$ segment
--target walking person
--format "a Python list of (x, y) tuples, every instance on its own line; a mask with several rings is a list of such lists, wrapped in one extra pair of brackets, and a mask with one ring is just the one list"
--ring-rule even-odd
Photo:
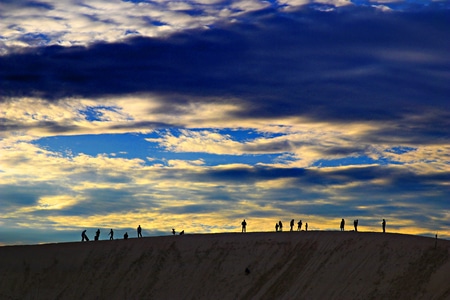
[(296, 230), (301, 231), (302, 224), (302, 220), (301, 219), (298, 223), (298, 229)]
[(110, 239), (111, 240), (113, 240), (114, 233), (112, 228), (109, 233)]
[(137, 227), (137, 232), (138, 238), (141, 238), (142, 236), (142, 229), (140, 225)]
[(81, 235), (82, 239), (82, 243), (84, 241), (89, 241), (89, 239), (86, 234), (86, 230), (84, 230)]

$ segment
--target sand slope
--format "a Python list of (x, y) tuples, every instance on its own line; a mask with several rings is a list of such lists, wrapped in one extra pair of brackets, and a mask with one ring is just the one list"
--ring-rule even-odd
[[(237, 233), (156, 237), (124, 240), (0, 247), (0, 299), (450, 299), (450, 240), (438, 240), (435, 250), (435, 239), (423, 237), (393, 234), (342, 232), (276, 232), (270, 233)], [(247, 267), (250, 273), (244, 273)]]

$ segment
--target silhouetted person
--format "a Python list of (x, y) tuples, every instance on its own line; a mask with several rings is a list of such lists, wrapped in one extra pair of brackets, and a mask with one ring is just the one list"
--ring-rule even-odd
[(275, 226), (276, 232), (278, 232), (279, 226), (279, 225), (277, 222)]
[(308, 231), (308, 223), (305, 223), (305, 231)]
[(384, 234), (385, 232), (386, 222), (384, 218), (382, 221), (382, 228)]
[(127, 231), (124, 235), (124, 238), (125, 240), (128, 239), (128, 235)]
[(96, 234), (94, 240), (97, 241), (99, 240), (100, 232), (99, 228), (96, 232)]
[(344, 231), (345, 221), (346, 220), (342, 219), (340, 225), (340, 230), (343, 231)]
[(293, 218), (290, 222), (290, 231), (293, 231), (294, 224), (295, 222)]
[(184, 235), (184, 230), (183, 230), (178, 234), (180, 235)]
[(241, 224), (242, 226), (242, 232), (246, 232), (246, 227), (247, 223), (246, 223), (245, 219), (244, 219)]
[(82, 237), (82, 242), (85, 241), (89, 241), (89, 239), (86, 234), (86, 230), (84, 230), (81, 235)]
[(283, 226), (281, 220), (279, 222), (279, 231), (282, 232), (282, 228)]
[(172, 230), (172, 234), (175, 235), (176, 233), (174, 227)]
[(354, 221), (354, 226), (355, 232), (359, 231), (357, 230), (358, 224), (358, 219), (357, 219), (355, 220)]
[(114, 233), (112, 228), (109, 233), (110, 239), (111, 240), (113, 240)]
[(138, 238), (142, 237), (142, 229), (140, 225), (137, 227), (137, 232)]
[(297, 224), (298, 224), (298, 226), (297, 230), (300, 231), (301, 231), (302, 223), (301, 219)]
[(437, 242), (438, 236), (436, 233), (435, 238), (435, 244), (434, 249), (438, 248), (437, 247)]

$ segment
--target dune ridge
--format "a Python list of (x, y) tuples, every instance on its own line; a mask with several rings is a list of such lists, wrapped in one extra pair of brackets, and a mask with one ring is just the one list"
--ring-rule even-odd
[(450, 241), (412, 235), (351, 232), (276, 232), (270, 233), (246, 233), (198, 234), (179, 236), (145, 237), (125, 240), (80, 242), (37, 245), (0, 247), (0, 264), (2, 272), (0, 280), (0, 299), (7, 299), (450, 299)]

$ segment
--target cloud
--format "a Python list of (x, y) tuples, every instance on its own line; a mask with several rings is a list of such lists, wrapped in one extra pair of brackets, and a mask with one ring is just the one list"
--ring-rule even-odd
[[(1, 195), (0, 193), (1, 204), (4, 210), (7, 211), (13, 210), (24, 205), (31, 205), (36, 203), (39, 196), (38, 188), (34, 189), (33, 187), (25, 187), (18, 185), (5, 184), (1, 186)], [(14, 202), (9, 200), (14, 199)]]
[[(409, 123), (410, 116), (425, 113), (428, 117), (423, 121), (446, 125), (448, 118), (445, 108), (449, 92), (447, 82), (450, 75), (443, 70), (450, 62), (447, 54), (446, 31), (448, 20), (446, 11), (427, 11), (415, 13), (398, 13), (394, 16), (377, 13), (368, 8), (359, 7), (337, 13), (333, 12), (302, 11), (290, 14), (288, 18), (279, 14), (263, 13), (253, 25), (239, 22), (209, 30), (194, 30), (173, 35), (167, 38), (132, 38), (120, 43), (99, 43), (86, 47), (46, 47), (0, 57), (3, 98), (38, 95), (52, 101), (67, 97), (102, 98), (133, 93), (151, 93), (160, 95), (161, 102), (156, 112), (164, 111), (168, 113), (187, 105), (211, 104), (220, 98), (240, 107), (234, 114), (234, 118), (276, 118), (294, 116), (302, 116), (318, 120), (353, 121), (371, 120), (376, 121), (394, 120)], [(425, 97), (430, 101), (425, 105), (421, 100)]]
[[(9, 1), (1, 3), (11, 9), (2, 26), (0, 41), (7, 46), (0, 57), (0, 198), (4, 212), (0, 224), (12, 232), (32, 227), (75, 232), (72, 228), (115, 228), (126, 231), (139, 222), (151, 234), (170, 233), (172, 226), (192, 232), (213, 232), (237, 229), (244, 216), (257, 230), (273, 230), (272, 221), (302, 217), (315, 229), (334, 229), (341, 218), (358, 218), (368, 230), (378, 230), (380, 218), (387, 218), (390, 227), (403, 232), (426, 233), (439, 230), (448, 236), (449, 167), (449, 73), (448, 10), (436, 4), (429, 8), (397, 10), (401, 3), (381, 2), (393, 10), (387, 14), (367, 5), (353, 5), (346, 1), (291, 1), (284, 6), (255, 1), (232, 1), (227, 7), (216, 1), (164, 2), (133, 1), (123, 2), (51, 2)], [(41, 21), (45, 30), (39, 33), (34, 29)]]
[(73, 1), (69, 0), (55, 1), (3, 1), (0, 6), (4, 8), (0, 12), (0, 16), (3, 21), (0, 27), (2, 34), (2, 41), (5, 46), (4, 53), (17, 47), (29, 47), (57, 45), (68, 46), (80, 45), (85, 46), (98, 41), (110, 42), (123, 39), (130, 35), (136, 35), (149, 37), (160, 36), (166, 36), (171, 33), (192, 28), (200, 28), (211, 25), (220, 20), (232, 17), (238, 14), (255, 10), (268, 6), (268, 2), (262, 1), (232, 1), (230, 8), (224, 7), (222, 1), (187, 1), (183, 2), (163, 1)]
[[(332, 222), (343, 215), (359, 217), (363, 224), (378, 224), (377, 217), (386, 217), (399, 231), (414, 228), (414, 224), (401, 224), (400, 220), (416, 219), (426, 228), (434, 228), (436, 220), (443, 220), (449, 207), (442, 199), (448, 198), (449, 171), (430, 170), (421, 173), (408, 166), (375, 166), (319, 168), (304, 168), (240, 165), (230, 163), (217, 166), (206, 166), (200, 161), (171, 163), (166, 166), (147, 166), (140, 160), (81, 155), (65, 157), (24, 144), (19, 149), (18, 144), (4, 152), (0, 160), (2, 168), (0, 176), (5, 183), (0, 187), (2, 204), (6, 211), (1, 220), (10, 224), (27, 224), (32, 220), (36, 227), (54, 228), (79, 226), (87, 228), (127, 228), (135, 222), (141, 223), (151, 232), (173, 226), (186, 229), (190, 232), (221, 231), (234, 219), (247, 216), (262, 230), (273, 230), (266, 220), (301, 216), (317, 229), (333, 228)], [(12, 159), (12, 155), (24, 158), (20, 161)], [(417, 150), (405, 151), (405, 156)], [(439, 221), (440, 228), (444, 229), (445, 225)], [(419, 212), (416, 208), (417, 204), (422, 208)], [(375, 208), (378, 216), (372, 215)]]

